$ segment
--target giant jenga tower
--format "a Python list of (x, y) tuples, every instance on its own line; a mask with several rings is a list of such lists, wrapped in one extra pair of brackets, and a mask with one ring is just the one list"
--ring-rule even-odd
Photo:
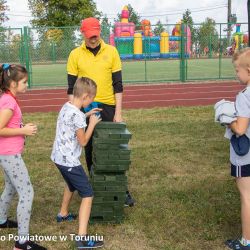
[(95, 128), (93, 139), (93, 167), (90, 180), (94, 191), (94, 197), (91, 215), (90, 222), (113, 223), (121, 223), (124, 217), (124, 204), (126, 196), (127, 184), (127, 179), (126, 172), (129, 168), (131, 162), (130, 157), (131, 152), (128, 146), (128, 143), (131, 138), (131, 134), (127, 129), (125, 123), (101, 122)]

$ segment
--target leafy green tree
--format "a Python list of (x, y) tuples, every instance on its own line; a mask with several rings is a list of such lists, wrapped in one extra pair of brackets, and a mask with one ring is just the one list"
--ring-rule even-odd
[(194, 25), (193, 19), (191, 15), (191, 12), (188, 8), (183, 14), (183, 23), (184, 23), (188, 25), (191, 31), (192, 34), (193, 27), (193, 23)]
[(112, 26), (108, 19), (106, 15), (105, 14), (101, 20), (101, 30), (102, 34), (101, 35), (104, 40), (104, 41), (108, 43), (109, 41), (110, 30)]
[[(75, 31), (79, 30), (80, 24), (82, 19), (93, 16), (99, 18), (101, 13), (97, 11), (96, 5), (93, 0), (48, 0), (28, 0), (28, 4), (34, 18), (31, 20), (31, 24), (37, 29), (39, 36), (39, 41), (36, 45), (37, 50), (39, 51), (39, 55), (43, 55), (43, 60), (49, 60), (50, 56), (49, 55), (50, 51), (59, 51), (67, 57), (70, 52), (76, 45), (76, 39)], [(48, 27), (64, 27), (67, 26), (73, 26), (75, 27), (68, 28), (54, 29)]]
[(0, 47), (1, 53), (4, 53), (5, 46), (5, 42), (6, 38), (5, 29), (3, 27), (3, 23), (8, 20), (8, 17), (6, 15), (6, 11), (10, 9), (8, 7), (6, 4), (7, 1), (5, 0), (0, 0)]
[(194, 24), (193, 19), (191, 15), (191, 12), (188, 8), (183, 14), (183, 23), (188, 25), (190, 29), (191, 35), (192, 44), (195, 43), (197, 43), (198, 35), (198, 27), (195, 27)]
[(9, 51), (8, 44), (8, 39), (7, 35), (8, 31), (3, 27), (3, 23), (8, 20), (8, 18), (6, 14), (6, 11), (9, 10), (8, 6), (6, 5), (7, 1), (5, 0), (0, 0), (0, 52), (1, 50), (0, 57), (0, 61), (5, 62), (9, 61), (10, 58), (8, 56)]
[(212, 49), (212, 51), (216, 51), (218, 50), (219, 42), (219, 38), (218, 33), (216, 29), (216, 24), (214, 19), (207, 17), (205, 21), (201, 25), (198, 32), (198, 37), (201, 51), (203, 51), (205, 47)]
[(31, 22), (33, 26), (37, 27), (50, 26), (60, 27), (63, 26), (75, 26), (75, 25), (79, 26), (82, 19), (93, 16), (98, 17), (100, 16), (100, 12), (97, 11), (95, 2), (92, 0), (70, 0), (72, 1), (64, 0), (59, 0), (61, 1), (55, 0), (28, 0), (28, 4), (34, 18)]
[(4, 22), (8, 20), (8, 17), (6, 15), (6, 11), (10, 9), (9, 8), (6, 4), (8, 2), (5, 0), (0, 0), (0, 27), (3, 23)]
[(156, 25), (153, 31), (156, 36), (160, 36), (161, 33), (165, 31), (165, 29), (163, 25), (160, 20), (156, 23)]

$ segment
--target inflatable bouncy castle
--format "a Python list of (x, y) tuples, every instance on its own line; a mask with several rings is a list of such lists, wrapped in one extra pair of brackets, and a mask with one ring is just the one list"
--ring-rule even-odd
[(142, 34), (142, 35), (147, 36), (151, 36), (153, 35), (151, 31), (151, 24), (149, 20), (142, 20), (141, 23), (141, 28), (143, 33)]
[(127, 6), (124, 6), (124, 7), (121, 14), (121, 22), (119, 22), (115, 23), (115, 37), (129, 37), (134, 36), (135, 26), (135, 24), (131, 22), (128, 22), (129, 14), (129, 12)]
[(110, 44), (116, 47), (120, 55), (121, 59), (132, 59), (155, 58), (180, 58), (180, 44), (182, 32), (186, 33), (185, 34), (185, 57), (189, 57), (191, 53), (191, 33), (189, 28), (187, 25), (181, 26), (184, 25), (180, 22), (177, 23), (174, 28), (171, 37), (167, 32), (163, 32), (158, 36), (154, 36), (151, 30), (151, 25), (149, 20), (143, 20), (141, 23), (141, 30), (135, 32), (135, 24), (129, 21), (129, 12), (127, 6), (124, 7), (121, 13), (121, 18), (120, 22), (115, 23), (114, 30), (114, 34), (110, 34)]
[[(172, 39), (170, 40), (173, 40), (169, 42), (169, 44), (171, 51), (179, 52), (179, 43), (178, 38), (177, 40), (173, 39), (175, 37), (180, 37), (181, 35), (181, 27), (182, 23), (180, 20), (175, 26), (172, 31)], [(186, 46), (186, 51), (190, 56), (191, 52), (191, 33), (190, 28), (186, 25), (184, 25), (184, 29), (185, 35), (187, 39)]]

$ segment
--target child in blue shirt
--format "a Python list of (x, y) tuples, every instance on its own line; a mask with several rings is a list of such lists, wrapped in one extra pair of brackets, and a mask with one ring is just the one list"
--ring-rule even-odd
[[(250, 250), (250, 150), (243, 155), (239, 155), (233, 144), (231, 139), (230, 148), (231, 175), (236, 177), (236, 181), (237, 187), (240, 193), (241, 201), (241, 212), (242, 234), (242, 238), (234, 240), (228, 240), (224, 243), (231, 249), (238, 250)], [(236, 52), (233, 56), (233, 62), (237, 76), (239, 80), (242, 84), (246, 85), (246, 88), (237, 95), (235, 103), (236, 112), (237, 120), (231, 123), (229, 126), (234, 134), (238, 137), (244, 135), (249, 136), (250, 132), (250, 127), (249, 123), (250, 117), (250, 48), (247, 48)]]

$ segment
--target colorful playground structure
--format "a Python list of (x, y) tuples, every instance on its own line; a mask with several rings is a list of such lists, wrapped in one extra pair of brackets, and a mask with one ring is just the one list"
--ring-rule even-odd
[[(129, 21), (129, 12), (127, 6), (124, 6), (121, 15), (121, 21), (116, 23), (115, 22), (114, 34), (110, 34), (110, 44), (116, 47), (120, 55), (121, 59), (133, 59), (156, 58), (180, 58), (180, 53), (181, 29), (181, 22), (177, 23), (174, 28), (171, 36), (167, 32), (163, 32), (158, 36), (154, 36), (151, 30), (151, 25), (149, 20), (143, 20), (141, 23), (141, 30), (135, 32), (135, 24)], [(191, 53), (191, 33), (189, 27), (185, 25), (184, 30), (186, 39), (185, 50), (185, 57), (189, 57)]]
[(240, 49), (242, 47), (247, 46), (248, 42), (248, 34), (245, 34), (240, 30), (241, 26), (240, 24), (236, 24), (236, 31), (233, 35), (233, 51)]

